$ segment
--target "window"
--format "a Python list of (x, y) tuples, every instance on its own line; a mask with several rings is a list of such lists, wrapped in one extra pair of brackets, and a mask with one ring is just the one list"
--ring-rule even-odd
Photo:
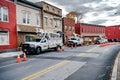
[(55, 20), (55, 28), (57, 28), (58, 27), (57, 22), (57, 20)]
[(49, 11), (49, 7), (47, 5), (46, 10)]
[(53, 12), (55, 12), (55, 9), (53, 7)]
[(46, 17), (44, 17), (44, 26), (47, 27), (48, 25), (48, 18)]
[(30, 13), (28, 12), (23, 12), (23, 23), (26, 24), (30, 24)]
[(0, 21), (8, 21), (8, 8), (6, 7), (0, 7)]
[(36, 25), (39, 26), (40, 26), (40, 16), (38, 14), (36, 17)]
[(60, 20), (55, 20), (55, 28), (60, 28)]
[(50, 19), (50, 27), (54, 26), (53, 25), (53, 21), (51, 17)]
[(68, 30), (67, 29), (67, 26), (64, 26), (64, 31)]
[(9, 45), (9, 32), (7, 31), (0, 31), (0, 45)]

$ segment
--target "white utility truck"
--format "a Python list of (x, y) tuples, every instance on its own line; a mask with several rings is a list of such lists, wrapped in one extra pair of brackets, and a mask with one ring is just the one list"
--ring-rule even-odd
[(33, 41), (27, 42), (26, 41), (23, 45), (22, 43), (22, 51), (26, 53), (27, 54), (39, 54), (43, 51), (50, 49), (53, 49), (57, 51), (58, 47), (62, 47), (63, 45), (62, 40), (62, 36), (58, 33), (52, 33), (54, 32), (46, 33), (47, 32), (39, 34), (42, 36), (40, 36)]

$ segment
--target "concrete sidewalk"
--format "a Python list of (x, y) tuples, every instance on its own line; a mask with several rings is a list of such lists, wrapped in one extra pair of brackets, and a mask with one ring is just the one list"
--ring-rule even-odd
[(17, 51), (15, 52), (8, 52), (0, 53), (0, 58), (4, 58), (17, 56), (19, 54), (20, 55), (24, 53), (21, 51)]

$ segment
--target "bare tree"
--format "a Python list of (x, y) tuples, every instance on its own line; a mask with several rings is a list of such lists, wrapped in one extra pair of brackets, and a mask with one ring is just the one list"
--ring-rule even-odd
[(83, 13), (73, 12), (74, 11), (70, 12), (65, 16), (70, 19), (75, 20), (76, 23), (80, 23), (82, 18), (83, 18)]

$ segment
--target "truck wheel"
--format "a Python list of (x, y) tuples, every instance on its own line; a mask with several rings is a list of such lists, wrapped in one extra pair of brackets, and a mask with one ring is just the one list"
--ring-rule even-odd
[(36, 54), (40, 54), (41, 52), (41, 48), (39, 46), (36, 50)]
[(55, 47), (54, 50), (57, 51), (58, 47)]

